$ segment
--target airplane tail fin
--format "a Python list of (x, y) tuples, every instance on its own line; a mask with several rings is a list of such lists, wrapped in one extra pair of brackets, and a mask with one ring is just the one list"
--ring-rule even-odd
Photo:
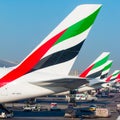
[(90, 30), (99, 11), (101, 7), (101, 5), (81, 5), (77, 7), (58, 25), (49, 35), (48, 35), (42, 43), (42, 45), (45, 41), (50, 39), (57, 35), (59, 36), (54, 42), (51, 48), (50, 49), (41, 59), (35, 66), (34, 69), (40, 69), (40, 71), (46, 72), (50, 72), (58, 74), (64, 74), (68, 75), (75, 61), (82, 46), (87, 37)]
[(100, 10), (101, 6), (100, 4), (87, 4), (85, 5), (80, 5), (73, 10), (54, 30), (31, 52), (18, 66), (3, 77), (1, 79), (2, 82), (5, 83), (7, 79), (9, 82), (18, 78), (31, 71), (32, 70), (38, 70), (38, 69), (42, 71), (49, 72), (53, 73), (69, 74), (70, 71), (73, 65), (78, 54), (83, 43), (87, 37), (90, 30), (94, 22), (96, 17), (98, 14)]
[(107, 77), (105, 81), (107, 82), (115, 80), (120, 73), (120, 70), (115, 70), (112, 74)]
[(115, 81), (118, 82), (120, 82), (120, 74), (119, 72), (118, 76), (117, 76)]
[(103, 52), (93, 63), (80, 74), (79, 77), (93, 78), (96, 78), (100, 76), (104, 67), (104, 66), (108, 59), (110, 54), (109, 52)]
[(106, 78), (109, 72), (113, 62), (112, 60), (108, 60), (105, 64), (105, 66), (101, 74), (100, 79), (102, 79)]

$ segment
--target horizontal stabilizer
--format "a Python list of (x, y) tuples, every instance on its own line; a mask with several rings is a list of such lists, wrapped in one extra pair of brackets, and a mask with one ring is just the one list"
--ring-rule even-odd
[(32, 84), (43, 87), (63, 87), (69, 89), (74, 89), (78, 88), (78, 87), (83, 85), (89, 82), (84, 78), (78, 78), (74, 77), (76, 78), (72, 77), (73, 78), (69, 77), (71, 78), (68, 77), (66, 78), (64, 78), (51, 80), (39, 82), (31, 82), (31, 84)]

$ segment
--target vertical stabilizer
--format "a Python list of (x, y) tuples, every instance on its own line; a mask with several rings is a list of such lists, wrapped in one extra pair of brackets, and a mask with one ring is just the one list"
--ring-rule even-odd
[(109, 57), (110, 53), (108, 52), (103, 52), (92, 64), (79, 75), (81, 77), (94, 78), (99, 77), (101, 74), (105, 64), (107, 61)]
[(75, 61), (82, 46), (87, 37), (90, 30), (99, 11), (101, 7), (101, 5), (81, 5), (77, 7), (58, 25), (49, 35), (48, 35), (42, 43), (42, 44), (47, 40), (54, 36), (54, 35), (62, 33), (58, 40), (56, 40), (56, 41), (49, 51), (42, 57), (41, 61), (36, 64), (35, 69), (39, 69), (44, 72), (51, 72), (57, 74), (63, 74), (68, 75)]
[(120, 72), (116, 78), (115, 82), (120, 82)]
[(113, 62), (112, 60), (108, 60), (105, 64), (105, 66), (100, 77), (100, 79), (108, 78), (107, 77), (107, 76), (109, 72)]
[(115, 70), (112, 74), (108, 76), (105, 80), (107, 82), (115, 80), (120, 72), (120, 70)]
[(0, 79), (1, 83), (1, 86), (5, 85), (5, 84), (14, 80), (33, 70), (39, 69), (41, 71), (45, 72), (49, 72), (57, 74), (63, 74), (67, 75), (70, 72), (71, 68), (73, 65), (83, 43), (87, 37), (90, 30), (100, 10), (101, 6), (102, 5), (96, 4), (87, 4), (85, 5), (80, 5), (75, 8), (56, 28), (33, 50), (16, 68), (12, 70)]

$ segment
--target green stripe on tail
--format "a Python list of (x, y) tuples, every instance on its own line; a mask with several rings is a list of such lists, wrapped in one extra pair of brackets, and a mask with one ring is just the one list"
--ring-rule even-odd
[(56, 41), (55, 45), (65, 40), (75, 36), (79, 34), (80, 34), (86, 30), (90, 27), (91, 27), (92, 23), (93, 24), (96, 17), (99, 12), (99, 11), (101, 8), (101, 7), (89, 16), (80, 21), (69, 27), (63, 35)]

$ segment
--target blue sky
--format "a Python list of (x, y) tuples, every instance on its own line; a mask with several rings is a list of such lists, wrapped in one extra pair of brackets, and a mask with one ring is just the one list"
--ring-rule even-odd
[(120, 55), (119, 51), (120, 41), (120, 9), (119, 4), (120, 6), (120, 0), (115, 0), (117, 1), (112, 2), (108, 0), (0, 0), (0, 59), (3, 59), (11, 61), (15, 61), (19, 62), (25, 58), (55, 27), (65, 18), (77, 5), (84, 4), (92, 3), (103, 4), (103, 6), (98, 16), (92, 29), (80, 52), (77, 60), (73, 68), (79, 70), (80, 72), (90, 64), (97, 57), (103, 52), (108, 50), (111, 54), (109, 58), (114, 60), (111, 72), (116, 69), (120, 69)]

